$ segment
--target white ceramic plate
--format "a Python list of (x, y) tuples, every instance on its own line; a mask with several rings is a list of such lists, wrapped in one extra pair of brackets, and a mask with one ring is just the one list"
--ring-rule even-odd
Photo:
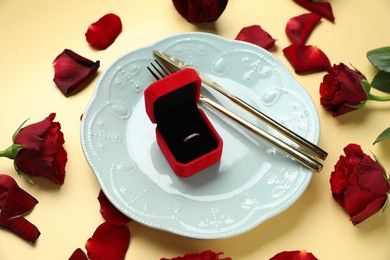
[[(319, 138), (319, 121), (316, 109), (310, 97), (294, 80), (283, 64), (267, 51), (248, 43), (225, 39), (215, 35), (203, 33), (185, 33), (166, 38), (154, 44), (128, 53), (113, 63), (102, 76), (83, 116), (81, 131), (81, 143), (87, 160), (110, 201), (122, 212), (134, 220), (151, 227), (194, 238), (209, 239), (224, 238), (240, 234), (249, 230), (286, 209), (296, 201), (305, 190), (312, 176), (312, 172), (275, 149), (211, 110), (203, 108), (224, 141), (223, 154), (219, 163), (191, 177), (183, 179), (174, 174), (155, 142), (155, 127), (146, 115), (143, 96), (143, 92), (154, 79), (145, 68), (153, 61), (152, 49), (166, 52), (189, 63), (215, 80), (231, 92), (316, 144)], [(275, 134), (273, 130), (268, 128), (217, 94), (206, 92), (230, 109)]]

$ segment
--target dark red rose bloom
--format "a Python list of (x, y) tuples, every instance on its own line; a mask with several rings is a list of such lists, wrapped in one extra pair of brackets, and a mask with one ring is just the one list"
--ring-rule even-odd
[(67, 260), (88, 260), (88, 258), (84, 251), (80, 248), (77, 248), (73, 253), (69, 259)]
[(62, 53), (57, 56), (53, 62), (53, 65), (55, 73), (53, 80), (57, 86), (65, 96), (68, 96), (79, 91), (85, 84), (95, 74), (98, 69), (100, 65), (99, 61), (94, 62), (90, 60), (83, 57), (69, 49), (65, 49)]
[(318, 260), (313, 254), (305, 251), (300, 251), (296, 250), (298, 251), (284, 251), (279, 253), (271, 258), (269, 259), (272, 260)]
[(93, 23), (89, 26), (87, 31), (85, 34), (87, 42), (94, 48), (99, 50), (103, 50), (109, 47), (115, 40), (122, 30), (122, 25), (120, 17), (114, 14), (110, 13), (100, 18), (99, 20)]
[(130, 240), (130, 232), (127, 226), (124, 225), (120, 226), (111, 224), (107, 222), (103, 222), (96, 230), (91, 238), (89, 238), (86, 244), (87, 253), (89, 258), (95, 260), (124, 260), (129, 244)]
[(333, 14), (331, 3), (322, 1), (321, 2), (312, 0), (295, 0), (293, 1), (310, 11), (318, 14), (333, 22), (334, 22), (335, 18)]
[(219, 256), (223, 255), (223, 252), (219, 252), (217, 253), (210, 250), (207, 250), (200, 253), (190, 253), (183, 255), (185, 256), (180, 256), (168, 259), (169, 258), (162, 258), (159, 260), (231, 260), (231, 258), (230, 257), (222, 258)]
[(272, 38), (272, 36), (261, 28), (259, 25), (253, 25), (251, 26), (245, 27), (241, 29), (241, 30), (236, 37), (235, 40), (239, 40), (248, 42), (259, 46), (268, 50), (274, 47), (275, 43), (276, 40)]
[(292, 18), (288, 21), (285, 30), (286, 34), (292, 43), (297, 44), (305, 44), (307, 39), (314, 28), (319, 22), (321, 20), (321, 16), (317, 14), (313, 13), (306, 13)]
[(388, 198), (387, 193), (390, 189), (389, 181), (386, 178), (385, 171), (379, 163), (371, 159), (371, 157), (364, 153), (359, 145), (355, 144), (349, 144), (344, 148), (345, 156), (341, 156), (335, 166), (330, 178), (331, 189), (333, 197), (350, 216), (353, 224), (358, 224), (382, 209)]
[(328, 73), (323, 77), (323, 81), (320, 85), (320, 100), (321, 104), (324, 108), (332, 113), (334, 117), (347, 113), (354, 110), (359, 109), (356, 106), (363, 103), (367, 100), (367, 94), (362, 85), (361, 81), (367, 79), (360, 72), (349, 68), (345, 64), (341, 63), (339, 65), (335, 65), (327, 70)]
[(65, 168), (67, 161), (67, 153), (63, 146), (65, 141), (63, 134), (61, 131), (61, 126), (59, 122), (52, 122), (55, 118), (56, 114), (52, 113), (48, 117), (41, 121), (24, 127), (15, 135), (14, 143), (23, 146), (17, 153), (14, 159), (15, 168), (21, 173), (33, 177), (43, 177), (52, 181), (56, 184), (61, 185), (64, 183), (65, 173)]
[(318, 47), (309, 45), (293, 44), (283, 49), (283, 53), (290, 63), (294, 68), (295, 72), (299, 74), (304, 74), (316, 72), (323, 71), (327, 69), (331, 66), (330, 62), (328, 58)]
[(110, 223), (116, 225), (126, 225), (130, 220), (130, 219), (113, 206), (111, 202), (108, 199), (102, 190), (101, 189), (98, 198), (98, 200), (100, 204), (100, 212), (105, 220)]
[(27, 213), (32, 210), (32, 209), (38, 202), (35, 198), (19, 187), (13, 178), (7, 175), (0, 174), (0, 227), (5, 228), (17, 234), (21, 237), (31, 242), (35, 242), (39, 236), (40, 233), (36, 226), (31, 223), (22, 216)]
[(223, 12), (227, 6), (228, 0), (172, 0), (174, 6), (180, 15), (185, 18), (188, 22), (193, 23), (205, 23), (212, 22), (218, 19)]

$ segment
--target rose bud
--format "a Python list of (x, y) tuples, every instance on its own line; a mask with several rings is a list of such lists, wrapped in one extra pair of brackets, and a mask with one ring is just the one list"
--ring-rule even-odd
[(192, 23), (205, 23), (212, 22), (218, 19), (225, 9), (229, 0), (173, 0), (174, 7), (175, 7), (179, 14), (189, 22)]
[(24, 218), (23, 215), (29, 212), (38, 202), (35, 198), (25, 191), (19, 187), (14, 179), (8, 175), (0, 174), (0, 227), (5, 228), (17, 234), (21, 237), (31, 242), (35, 242), (40, 235), (40, 233), (36, 226), (31, 223)]
[(332, 113), (334, 117), (344, 114), (357, 109), (367, 100), (367, 94), (362, 85), (362, 80), (367, 79), (359, 71), (350, 69), (345, 64), (341, 63), (339, 65), (335, 65), (327, 70), (328, 73), (323, 77), (323, 81), (320, 85), (320, 102), (323, 107)]
[(331, 191), (334, 198), (340, 205), (349, 214), (354, 225), (360, 223), (369, 217), (381, 210), (386, 204), (388, 198), (387, 194), (390, 190), (390, 186), (383, 168), (379, 163), (363, 152), (360, 146), (356, 144), (349, 144), (344, 148), (345, 156), (341, 156), (335, 166), (330, 178)]
[(5, 150), (0, 152), (0, 156), (7, 157), (14, 160), (14, 165), (17, 172), (31, 181), (30, 177), (41, 177), (46, 178), (52, 181), (56, 184), (61, 185), (64, 183), (65, 173), (65, 168), (67, 161), (67, 153), (63, 146), (65, 142), (60, 123), (52, 121), (55, 119), (56, 114), (52, 113), (42, 121), (23, 127), (23, 123), (15, 133), (13, 139), (13, 144)]

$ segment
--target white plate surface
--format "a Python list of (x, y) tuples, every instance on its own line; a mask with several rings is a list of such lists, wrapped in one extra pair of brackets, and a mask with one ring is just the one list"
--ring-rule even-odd
[[(210, 239), (230, 237), (248, 231), (291, 206), (303, 193), (310, 181), (312, 172), (261, 140), (248, 133), (227, 119), (201, 105), (224, 141), (223, 154), (219, 163), (189, 178), (180, 178), (174, 174), (155, 142), (155, 127), (146, 115), (144, 103), (143, 92), (154, 80), (146, 68), (154, 59), (152, 49), (166, 52), (189, 63), (212, 78), (233, 93), (314, 143), (318, 143), (320, 131), (318, 115), (312, 100), (302, 87), (295, 81), (283, 64), (267, 51), (248, 43), (225, 39), (215, 35), (203, 33), (185, 33), (166, 38), (154, 44), (128, 53), (117, 60), (105, 71), (100, 80), (83, 116), (81, 131), (81, 144), (87, 160), (110, 201), (122, 212), (134, 220), (151, 227), (193, 238)], [(281, 136), (215, 92), (204, 92), (212, 96), (226, 107), (272, 133)]]

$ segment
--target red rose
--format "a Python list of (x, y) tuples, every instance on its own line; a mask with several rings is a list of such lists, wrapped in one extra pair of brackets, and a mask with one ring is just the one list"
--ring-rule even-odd
[(173, 3), (176, 9), (182, 17), (184, 17), (188, 22), (193, 23), (205, 23), (214, 21), (218, 19), (225, 9), (229, 0), (172, 0)]
[(323, 77), (323, 81), (320, 86), (320, 93), (321, 97), (320, 100), (321, 104), (336, 117), (357, 109), (357, 106), (364, 103), (367, 99), (367, 94), (362, 85), (361, 81), (367, 79), (360, 72), (349, 68), (345, 64), (341, 63), (339, 65), (335, 65), (327, 70), (328, 74)]
[(60, 185), (64, 183), (65, 172), (65, 168), (67, 161), (67, 153), (63, 146), (64, 142), (64, 137), (61, 131), (61, 125), (57, 122), (53, 122), (56, 114), (52, 112), (47, 118), (40, 122), (29, 125), (24, 127), (17, 132), (14, 138), (14, 144), (21, 146), (14, 157), (15, 168), (22, 174), (34, 177), (43, 177), (53, 181), (55, 183)]
[(386, 179), (385, 171), (379, 163), (373, 160), (363, 152), (360, 146), (356, 144), (350, 144), (344, 148), (345, 156), (341, 156), (335, 166), (334, 170), (331, 174), (330, 181), (332, 194), (335, 200), (347, 211), (351, 218), (352, 224), (357, 224), (381, 210), (386, 203), (387, 197), (390, 187), (389, 183)]
[(31, 223), (22, 216), (29, 212), (38, 202), (35, 198), (19, 187), (13, 178), (7, 175), (0, 174), (0, 227), (5, 228), (12, 231), (17, 234), (21, 237), (31, 242), (35, 242), (40, 235), (40, 233), (36, 226)]

